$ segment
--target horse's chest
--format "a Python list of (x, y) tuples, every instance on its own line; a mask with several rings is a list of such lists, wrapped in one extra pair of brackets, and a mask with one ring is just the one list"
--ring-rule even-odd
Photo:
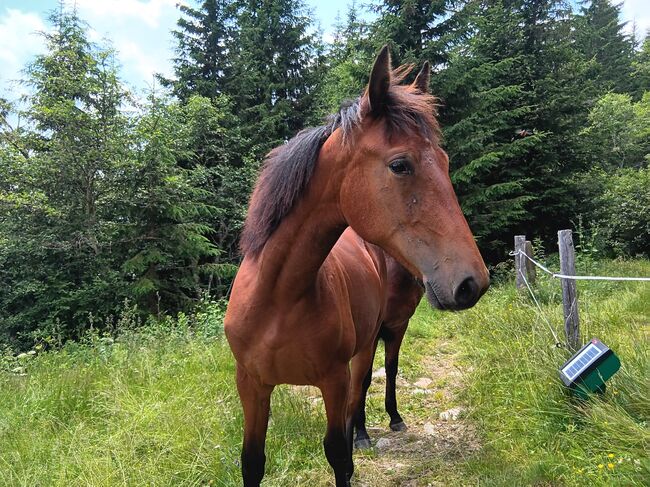
[(283, 313), (268, 313), (265, 323), (260, 323), (256, 330), (237, 337), (237, 342), (235, 355), (238, 361), (244, 365), (248, 371), (258, 376), (264, 383), (271, 384), (289, 383), (294, 384), (316, 384), (335, 365), (349, 361), (354, 353), (356, 340), (354, 326), (346, 325), (336, 320), (325, 320), (316, 313), (304, 313), (298, 317), (288, 312)]

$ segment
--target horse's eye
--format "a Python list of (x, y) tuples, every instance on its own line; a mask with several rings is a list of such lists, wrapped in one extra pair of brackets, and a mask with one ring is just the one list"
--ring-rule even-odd
[(397, 159), (389, 164), (389, 167), (392, 172), (398, 175), (408, 175), (412, 173), (412, 169), (410, 163), (405, 159)]

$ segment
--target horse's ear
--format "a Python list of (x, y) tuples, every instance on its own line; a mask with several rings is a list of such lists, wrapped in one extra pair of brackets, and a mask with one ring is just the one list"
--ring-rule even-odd
[(420, 71), (413, 82), (413, 86), (423, 93), (428, 93), (429, 89), (430, 76), (431, 68), (429, 62), (426, 60)]
[(391, 61), (390, 54), (387, 44), (381, 50), (376, 59), (372, 69), (367, 90), (367, 94), (370, 106), (370, 112), (376, 116), (381, 114), (384, 105), (385, 99), (389, 89), (391, 80)]

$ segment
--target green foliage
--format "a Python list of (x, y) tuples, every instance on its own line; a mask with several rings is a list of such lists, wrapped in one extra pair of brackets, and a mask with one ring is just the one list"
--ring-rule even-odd
[(327, 68), (316, 95), (317, 117), (314, 121), (315, 124), (320, 124), (323, 117), (337, 111), (345, 100), (356, 99), (361, 93), (367, 81), (370, 70), (376, 54), (376, 48), (372, 43), (368, 33), (370, 27), (368, 23), (361, 18), (357, 4), (353, 1), (348, 8), (345, 22), (338, 21), (335, 27), (334, 38), (326, 57)]
[(29, 66), (27, 83), (33, 88), (26, 112), (30, 125), (20, 130), (12, 130), (5, 121), (0, 147), (0, 274), (3, 285), (0, 294), (0, 340), (25, 346), (34, 338), (55, 329), (64, 339), (78, 337), (92, 324), (91, 315), (104, 326), (120, 311), (123, 300), (130, 297), (145, 313), (180, 310), (199, 298), (213, 273), (232, 274), (231, 266), (220, 267), (213, 259), (219, 251), (207, 237), (212, 233), (210, 195), (206, 189), (207, 171), (203, 166), (181, 167), (177, 162), (188, 155), (192, 144), (178, 142), (176, 135), (186, 128), (178, 109), (154, 96), (136, 120), (125, 116), (122, 106), (130, 100), (118, 78), (113, 52), (88, 43), (83, 23), (73, 14), (61, 11), (52, 15), (53, 31), (43, 34), (49, 50)]
[(640, 50), (636, 54), (632, 64), (633, 74), (632, 73), (633, 85), (633, 92), (635, 96), (635, 99), (639, 99), (642, 95), (650, 89), (650, 36), (646, 36)]
[[(0, 341), (28, 347), (36, 339), (53, 343), (84, 335), (88, 328), (109, 329), (129, 299), (143, 323), (148, 316), (189, 311), (204, 299), (226, 295), (240, 259), (237, 244), (253, 182), (263, 154), (307, 125), (319, 123), (345, 100), (361, 94), (378, 47), (389, 43), (395, 64), (433, 62), (432, 91), (439, 97), (445, 147), (451, 158), (451, 175), (464, 210), (486, 258), (494, 265), (509, 251), (513, 232), (533, 233), (552, 243), (559, 227), (581, 220), (592, 249), (622, 255), (647, 254), (647, 203), (644, 190), (650, 146), (649, 39), (639, 47), (623, 32), (619, 7), (606, 0), (594, 0), (578, 7), (559, 0), (529, 1), (378, 1), (359, 7), (353, 1), (343, 22), (338, 22), (331, 45), (322, 42), (304, 0), (199, 0), (180, 5), (173, 79), (159, 78), (172, 94), (152, 92), (145, 103), (136, 102), (120, 82), (114, 50), (89, 42), (85, 23), (63, 7), (51, 16), (53, 28), (42, 35), (47, 49), (24, 70), (30, 91), (22, 110), (0, 98), (0, 325)], [(373, 21), (365, 20), (361, 8), (374, 12)], [(28, 123), (14, 127), (17, 118)]]
[(612, 173), (600, 175), (603, 180), (604, 192), (596, 198), (596, 203), (594, 231), (598, 234), (604, 248), (616, 255), (627, 256), (641, 256), (650, 257), (650, 220), (648, 216), (650, 212), (650, 168), (641, 169), (625, 169)]
[(624, 167), (640, 167), (650, 161), (650, 92), (646, 92), (640, 101), (633, 103), (631, 96), (627, 94), (610, 93), (599, 99), (590, 111), (588, 116), (589, 124), (583, 131), (584, 141), (588, 146), (585, 150), (592, 158), (591, 167), (598, 167), (607, 170)]
[(466, 27), (458, 34), (463, 36), (467, 29), (473, 33), (466, 43), (461, 43), (451, 52), (448, 66), (433, 79), (434, 91), (444, 100), (441, 114), (447, 150), (451, 161), (451, 173), (464, 211), (483, 249), (503, 252), (504, 236), (510, 235), (520, 222), (531, 219), (527, 204), (538, 197), (539, 191), (528, 191), (527, 185), (532, 182), (530, 167), (535, 149), (541, 146), (545, 134), (538, 131), (532, 121), (534, 111), (527, 88), (528, 65), (531, 61), (530, 54), (524, 47), (526, 40), (522, 31), (516, 27), (524, 21), (519, 10), (512, 6), (508, 8), (498, 2), (490, 5), (468, 4), (457, 15), (467, 19), (471, 27)]
[(441, 40), (445, 32), (450, 29), (446, 19), (451, 2), (447, 0), (384, 0), (371, 7), (379, 16), (378, 20), (373, 24), (373, 37), (381, 42), (389, 44), (395, 62), (399, 64), (410, 63), (420, 64), (426, 60), (435, 65), (445, 62), (447, 53)]

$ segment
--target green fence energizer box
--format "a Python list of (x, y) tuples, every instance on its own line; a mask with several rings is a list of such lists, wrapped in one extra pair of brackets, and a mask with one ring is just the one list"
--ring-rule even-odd
[(564, 364), (560, 370), (560, 376), (565, 385), (573, 390), (579, 397), (586, 399), (589, 393), (597, 392), (601, 393), (605, 391), (605, 382), (619, 370), (620, 366), (620, 361), (616, 355), (604, 344), (599, 340), (594, 338), (577, 352)]

